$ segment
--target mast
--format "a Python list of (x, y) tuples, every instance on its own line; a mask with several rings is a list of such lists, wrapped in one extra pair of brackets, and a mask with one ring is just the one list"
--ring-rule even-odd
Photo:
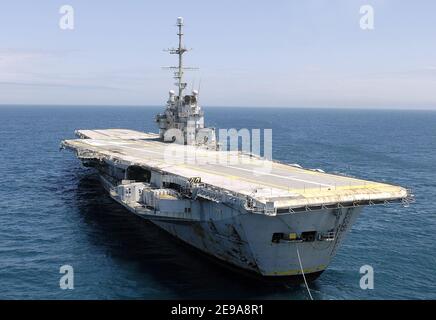
[(187, 87), (187, 83), (183, 82), (184, 70), (195, 70), (198, 68), (188, 67), (183, 67), (183, 54), (188, 51), (184, 46), (183, 41), (183, 31), (184, 21), (183, 17), (178, 17), (176, 25), (178, 28), (178, 48), (172, 48), (165, 50), (172, 54), (178, 54), (178, 66), (163, 67), (169, 69), (174, 70), (174, 78), (177, 82), (175, 84), (178, 89), (178, 99), (177, 105), (180, 106), (183, 99), (183, 90)]
[(185, 85), (187, 84), (182, 82), (183, 76), (183, 53), (187, 50), (183, 48), (183, 18), (178, 16), (177, 20), (178, 32), (179, 41), (179, 45), (176, 53), (178, 54), (179, 58), (178, 71), (176, 77), (178, 80), (178, 90), (179, 104), (182, 99), (183, 89), (187, 86)]

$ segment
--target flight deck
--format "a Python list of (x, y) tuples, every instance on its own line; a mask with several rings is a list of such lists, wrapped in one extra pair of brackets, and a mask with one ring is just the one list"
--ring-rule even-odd
[(274, 207), (320, 206), (339, 203), (350, 202), (357, 204), (363, 201), (367, 204), (389, 201), (405, 201), (408, 197), (408, 191), (402, 187), (344, 176), (335, 174), (331, 174), (264, 159), (239, 152), (209, 150), (190, 145), (181, 145), (159, 141), (157, 134), (140, 132), (132, 130), (120, 129), (107, 129), (105, 130), (77, 130), (76, 135), (82, 139), (69, 140), (63, 141), (63, 146), (75, 150), (79, 153), (102, 160), (122, 163), (126, 166), (134, 165), (148, 167), (166, 174), (174, 175), (189, 179), (197, 178), (201, 183), (236, 193), (242, 196), (249, 196), (261, 202), (274, 202)]

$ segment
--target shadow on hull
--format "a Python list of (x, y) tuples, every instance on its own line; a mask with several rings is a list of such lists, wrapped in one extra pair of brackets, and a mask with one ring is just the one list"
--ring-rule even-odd
[[(297, 286), (304, 283), (304, 279), (302, 275), (272, 276), (264, 276), (256, 272), (242, 268), (220, 259), (208, 253), (196, 248), (172, 235), (156, 225), (155, 227), (164, 232), (173, 239), (176, 240), (179, 245), (184, 247), (185, 250), (191, 251), (195, 254), (214, 264), (218, 265), (223, 268), (236, 275), (240, 275), (248, 280), (255, 281), (260, 284), (275, 287), (293, 285)], [(319, 278), (319, 277), (324, 271), (324, 270), (311, 273), (306, 273), (305, 276), (307, 282), (312, 282)], [(138, 218), (142, 220), (146, 219)]]
[[(133, 263), (137, 271), (138, 286), (149, 286), (147, 279), (151, 278), (158, 284), (169, 289), (173, 296), (185, 299), (266, 299), (278, 297), (283, 298), (283, 293), (291, 299), (307, 299), (306, 289), (301, 284), (303, 280), (302, 276), (289, 276), (267, 277), (239, 268), (197, 249), (169, 234), (157, 226), (133, 214), (111, 199), (100, 183), (97, 175), (87, 170), (75, 176), (77, 187), (72, 205), (79, 211), (79, 218), (85, 224), (88, 235), (88, 242), (92, 245), (104, 248), (116, 262), (129, 268)], [(308, 281), (314, 281), (322, 272), (305, 275)], [(311, 288), (317, 290), (316, 282), (311, 284)]]

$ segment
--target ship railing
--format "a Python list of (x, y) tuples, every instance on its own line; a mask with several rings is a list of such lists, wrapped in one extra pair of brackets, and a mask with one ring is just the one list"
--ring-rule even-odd
[(236, 193), (206, 184), (207, 183), (199, 183), (193, 185), (191, 189), (194, 197), (200, 197), (217, 202), (221, 202), (235, 204), (242, 201), (241, 196)]
[(413, 190), (411, 188), (407, 188), (407, 197), (403, 199), (402, 200), (402, 205), (405, 207), (409, 207), (410, 204), (415, 202), (415, 195), (413, 194)]
[(346, 202), (328, 203), (316, 205), (305, 205), (296, 207), (278, 208), (276, 213), (279, 215), (292, 214), (296, 213), (305, 212), (336, 209), (347, 208), (353, 208), (365, 206), (388, 205), (396, 204), (400, 203), (404, 206), (410, 205), (410, 203), (414, 202), (414, 197), (406, 197), (398, 199), (376, 200), (354, 201)]

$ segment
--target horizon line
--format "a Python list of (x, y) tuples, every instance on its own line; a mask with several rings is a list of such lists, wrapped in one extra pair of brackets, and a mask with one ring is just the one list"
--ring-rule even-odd
[[(412, 111), (436, 111), (436, 106), (424, 107), (402, 107), (384, 106), (380, 107), (374, 106), (363, 107), (361, 106), (357, 107), (349, 106), (259, 106), (253, 106), (233, 105), (235, 106), (227, 105), (222, 106), (216, 105), (207, 105), (201, 107), (210, 108), (238, 108), (242, 109), (245, 108), (266, 109), (270, 108), (283, 109), (323, 109), (327, 110), (330, 109), (353, 110), (389, 110)], [(95, 107), (99, 108), (108, 107), (123, 107), (140, 108), (161, 107), (165, 107), (162, 105), (142, 104), (128, 104), (124, 105), (120, 104), (52, 104), (54, 103), (46, 104), (20, 104), (0, 104), (0, 108), (9, 107), (60, 107), (58, 108), (67, 107), (76, 107), (80, 108), (87, 107)]]

